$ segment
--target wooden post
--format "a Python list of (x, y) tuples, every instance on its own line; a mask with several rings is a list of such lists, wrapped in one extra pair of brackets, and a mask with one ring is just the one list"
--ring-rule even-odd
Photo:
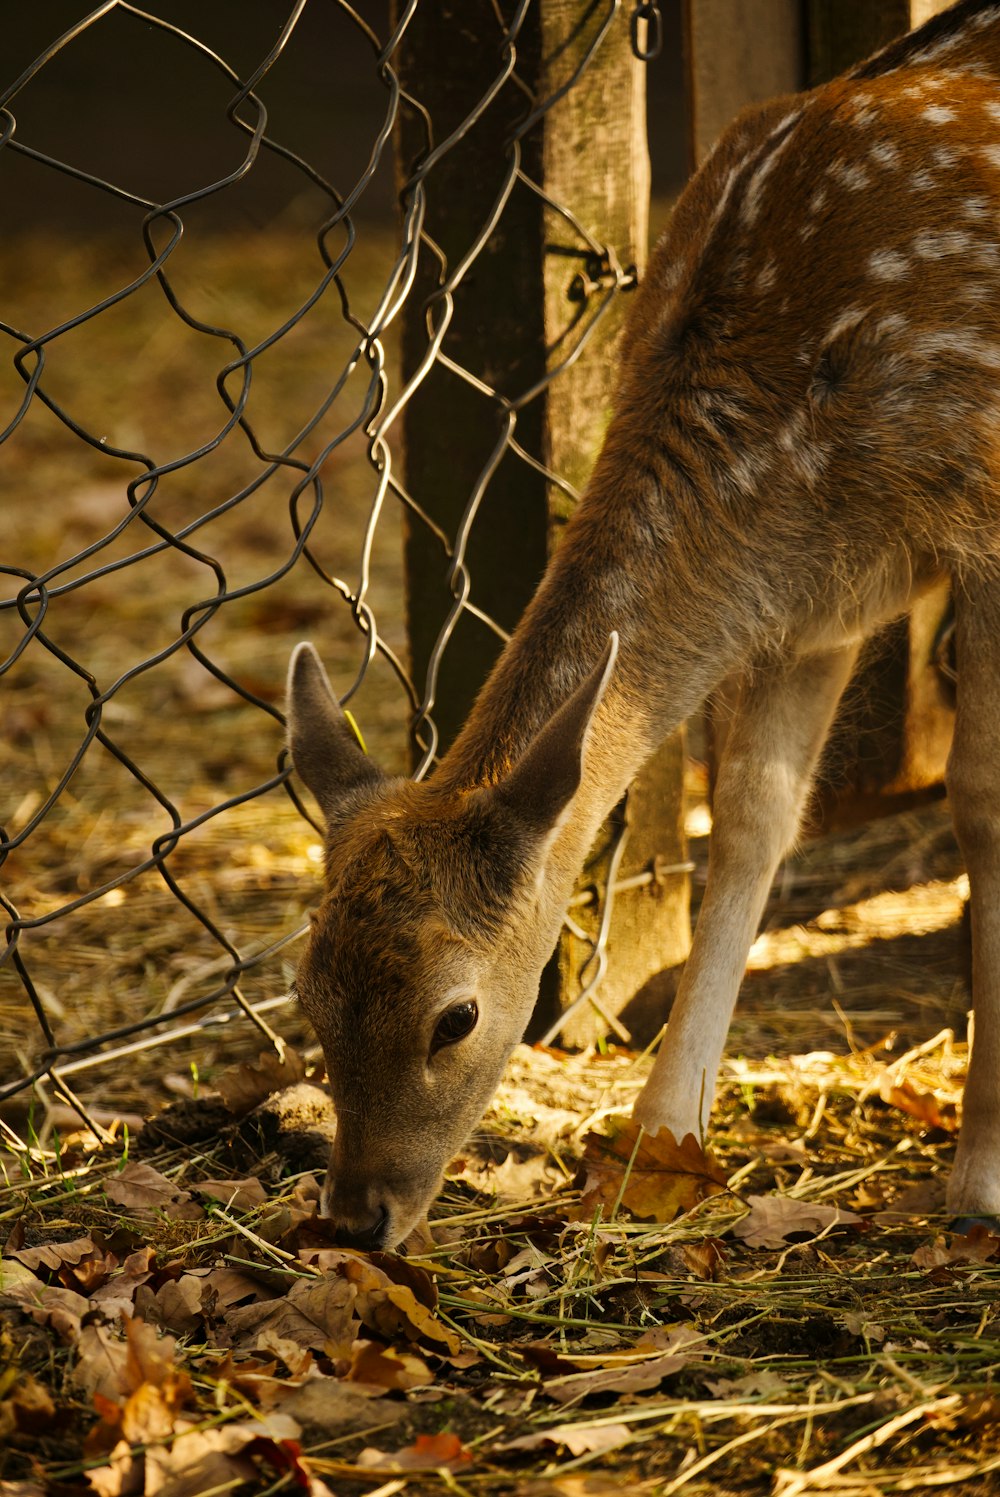
[(691, 169), (700, 166), (718, 137), (742, 107), (802, 88), (805, 35), (799, 0), (683, 0), (682, 20), (690, 116)]
[[(542, 193), (518, 182), (493, 234), (454, 293), (455, 311), (442, 351), (492, 387), (514, 397), (560, 367), (584, 336), (580, 353), (517, 418), (516, 440), (560, 477), (581, 491), (599, 449), (609, 414), (614, 362), (629, 293), (620, 291), (597, 322), (616, 265), (641, 268), (646, 252), (648, 196), (643, 65), (631, 54), (628, 13), (619, 10), (604, 35), (608, 7), (588, 0), (544, 0), (529, 10), (517, 44), (517, 83), (509, 80), (458, 148), (444, 156), (428, 175), (426, 232), (446, 253), (449, 270), (460, 261), (489, 212), (510, 157), (509, 140), (531, 97), (540, 102), (569, 87), (524, 138), (521, 168)], [(631, 833), (619, 877), (633, 882), (615, 901), (608, 972), (598, 996), (608, 1011), (617, 1012), (663, 968), (684, 958), (689, 941), (687, 876), (661, 872), (683, 861), (681, 744), (668, 744), (641, 777), (629, 800)], [(472, 531), (468, 555), (472, 601), (511, 628), (531, 595), (572, 505), (567, 493), (508, 451), (491, 477)], [(497, 402), (436, 367), (405, 410), (405, 478), (412, 496), (450, 536), (496, 443), (503, 414)], [(416, 9), (398, 59), (404, 87), (427, 108), (439, 140), (481, 99), (500, 66), (499, 27), (491, 0), (439, 0)], [(440, 546), (418, 520), (408, 526), (406, 553), (409, 629), (415, 679), (420, 681), (451, 601)], [(500, 645), (484, 626), (464, 619), (445, 653), (434, 715), (446, 744), (453, 736)], [(577, 996), (588, 947), (568, 936), (546, 974), (533, 1031), (539, 1034)], [(417, 370), (429, 342), (422, 299), (433, 291), (437, 266), (422, 254), (419, 294), (411, 295), (404, 317), (403, 378)], [(421, 117), (404, 105), (398, 138), (403, 183), (423, 146)], [(607, 1032), (608, 1026), (588, 1005), (570, 1023), (563, 1038), (579, 1042)], [(602, 894), (609, 866), (609, 832), (589, 862), (584, 880)], [(599, 906), (577, 907), (578, 923), (594, 932)], [(603, 267), (585, 236), (614, 253)], [(567, 206), (584, 235), (548, 202)]]
[[(486, 248), (451, 293), (454, 306), (443, 347), (449, 360), (509, 399), (533, 387), (546, 373), (544, 311), (541, 294), (542, 216), (536, 195), (516, 185)], [(525, 110), (525, 94), (508, 82), (461, 139), (429, 171), (423, 186), (427, 243), (421, 248), (416, 279), (402, 314), (402, 377), (407, 382), (420, 369), (440, 319), (449, 316), (449, 298), (441, 293), (442, 279), (464, 260), (490, 216), (512, 166), (511, 137)], [(450, 136), (479, 104), (502, 69), (502, 29), (492, 0), (437, 0), (417, 7), (395, 60), (404, 90), (429, 111), (431, 136), (424, 115), (402, 102), (396, 138), (397, 173), (407, 208), (414, 198), (407, 184), (428, 151)], [(405, 408), (402, 423), (404, 473), (413, 497), (453, 544), (466, 506), (501, 437), (504, 405), (436, 362)], [(472, 581), (471, 602), (508, 631), (512, 630), (545, 568), (548, 540), (545, 481), (535, 470), (508, 452), (491, 476), (464, 555)], [(454, 599), (449, 579), (449, 559), (433, 530), (407, 513), (405, 535), (407, 625), (413, 678), (419, 690)], [(503, 641), (471, 613), (463, 613), (443, 656), (432, 713), (443, 750), (453, 740)], [(516, 437), (531, 453), (541, 453), (545, 402), (535, 401), (518, 416)], [(540, 37), (532, 27), (518, 39), (518, 68), (537, 73)], [(535, 136), (524, 144), (522, 165), (533, 178), (541, 169), (541, 142)]]
[[(594, 61), (550, 113), (545, 129), (544, 166), (546, 192), (571, 208), (581, 226), (599, 242), (611, 245), (623, 270), (643, 271), (648, 235), (649, 166), (645, 130), (645, 70), (632, 54), (627, 16), (619, 14)], [(624, 890), (615, 897), (609, 941), (609, 966), (597, 995), (607, 1012), (622, 1014), (635, 1040), (652, 1038), (664, 1017), (660, 974), (684, 959), (690, 943), (689, 886), (687, 874), (661, 871), (682, 864), (686, 853), (682, 822), (683, 740), (679, 734), (664, 744), (633, 784), (627, 804), (628, 840), (617, 878), (624, 883), (652, 873), (651, 882)], [(627, 300), (622, 296), (587, 339), (583, 356), (551, 383), (546, 431), (548, 462), (580, 488), (599, 450), (610, 407), (611, 384)], [(563, 358), (575, 318), (592, 316), (606, 292), (594, 291), (583, 309), (573, 298), (573, 282), (582, 264), (560, 252), (582, 248), (579, 237), (560, 216), (547, 211), (544, 296), (550, 364)], [(543, 55), (547, 61), (542, 96), (550, 96), (566, 83), (582, 60), (606, 8), (581, 6), (580, 0), (543, 0)], [(572, 1001), (594, 969), (584, 969), (591, 947), (568, 935), (563, 939), (542, 996), (557, 982), (560, 1004)], [(610, 823), (595, 846), (582, 881), (600, 893), (608, 877), (616, 827)], [(564, 1038), (581, 1044), (608, 1030), (598, 1013), (586, 1006), (564, 1029)], [(597, 900), (574, 914), (591, 939), (597, 933), (600, 911)], [(550, 497), (550, 515), (559, 522), (565, 501), (556, 491)], [(592, 11), (587, 24), (581, 26), (581, 10)]]

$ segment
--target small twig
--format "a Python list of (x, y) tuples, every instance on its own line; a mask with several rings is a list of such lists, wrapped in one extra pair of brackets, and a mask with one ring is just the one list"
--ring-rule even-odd
[(810, 1490), (822, 1490), (829, 1486), (831, 1478), (837, 1477), (843, 1468), (858, 1457), (884, 1444), (902, 1429), (919, 1420), (955, 1407), (962, 1401), (960, 1395), (952, 1394), (942, 1398), (934, 1399), (911, 1407), (852, 1444), (831, 1460), (805, 1473), (780, 1470), (775, 1474), (774, 1497), (799, 1497)]

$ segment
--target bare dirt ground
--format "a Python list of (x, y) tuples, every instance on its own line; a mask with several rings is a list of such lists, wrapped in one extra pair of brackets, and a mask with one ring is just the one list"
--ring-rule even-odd
[[(627, 1117), (649, 1056), (520, 1049), (479, 1135), (453, 1165), (429, 1226), (397, 1257), (342, 1252), (315, 1211), (331, 1122), (313, 1040), (291, 1004), (268, 1012), (291, 1055), (250, 1064), (263, 1041), (245, 1021), (184, 1032), (179, 1008), (219, 980), (227, 952), (152, 869), (21, 935), (20, 950), (57, 1040), (66, 1046), (144, 1015), (161, 1015), (169, 1042), (65, 1073), (112, 1142), (91, 1134), (45, 1080), (4, 1103), (0, 1239), (0, 1481), (14, 1493), (485, 1492), (594, 1497), (623, 1488), (658, 1494), (991, 1493), (1000, 1485), (997, 1390), (1000, 1239), (983, 1228), (957, 1234), (942, 1214), (942, 1189), (958, 1126), (968, 996), (963, 874), (942, 804), (809, 844), (782, 872), (750, 963), (710, 1142), (635, 1139)], [(282, 729), (181, 651), (120, 687), (105, 708), (107, 733), (189, 822), (274, 774)], [(150, 299), (50, 350), (52, 388), (114, 442), (170, 459), (218, 426), (215, 362)], [(298, 928), (315, 897), (319, 839), (280, 789), (204, 821), (167, 860), (178, 886), (242, 954)], [(60, 798), (3, 866), (3, 895), (26, 921), (40, 920), (130, 871), (172, 823), (161, 801), (96, 742)], [(37, 575), (100, 540), (128, 510), (124, 487), (137, 469), (82, 445), (37, 409), (0, 450), (6, 564)], [(46, 637), (107, 685), (177, 636), (183, 614), (213, 590), (206, 566), (166, 551), (51, 599)], [(225, 603), (202, 631), (205, 654), (266, 704), (278, 706), (291, 645), (313, 634), (341, 691), (355, 678), (365, 645), (338, 591), (302, 561), (281, 581)], [(3, 678), (0, 820), (13, 838), (31, 825), (86, 733), (87, 684), (35, 639)], [(320, 404), (344, 320), (323, 305), (255, 373), (253, 417), (274, 447), (296, 431), (291, 388)], [(30, 328), (78, 307), (81, 284), (118, 283), (127, 268), (115, 246), (92, 247), (93, 263), (64, 265), (42, 241), (2, 257), (11, 321)], [(235, 585), (259, 583), (292, 548), (287, 478), (213, 520), (198, 535)], [(315, 554), (353, 587), (374, 478), (359, 440), (329, 453)], [(266, 335), (281, 310), (253, 291), (245, 250), (203, 240), (191, 261), (184, 294), (252, 339)], [(174, 530), (259, 471), (239, 434), (202, 462), (164, 478), (154, 504)], [(403, 769), (407, 702), (390, 670), (376, 660), (353, 706), (373, 753)], [(44, 1042), (23, 985), (9, 964), (0, 970), (0, 1046), (6, 1083), (31, 1070)], [(380, 521), (371, 600), (386, 640), (403, 648), (398, 512)], [(299, 306), (318, 273), (300, 237), (270, 236), (266, 280)], [(294, 943), (247, 972), (242, 988), (252, 1002), (287, 991)], [(57, 267), (64, 307), (38, 306), (38, 260)], [(24, 618), (0, 613), (5, 654), (24, 636)], [(134, 524), (102, 553), (110, 559), (140, 549)], [(694, 836), (696, 901), (703, 880), (704, 838)], [(336, 427), (320, 425), (307, 445), (317, 455)]]

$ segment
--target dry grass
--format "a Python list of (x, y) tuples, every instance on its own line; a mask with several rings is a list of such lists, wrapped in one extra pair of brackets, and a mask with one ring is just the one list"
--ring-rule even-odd
[[(429, 1232), (398, 1271), (406, 1284), (427, 1271), (437, 1284), (435, 1323), (458, 1338), (452, 1349), (389, 1318), (362, 1332), (396, 1362), (417, 1357), (416, 1383), (371, 1389), (371, 1402), (346, 1414), (339, 1390), (360, 1388), (327, 1345), (302, 1372), (295, 1344), (261, 1335), (256, 1352), (237, 1340), (226, 1382), (219, 1383), (219, 1351), (235, 1338), (222, 1313), (203, 1304), (196, 1323), (173, 1335), (171, 1366), (192, 1379), (183, 1414), (198, 1427), (257, 1419), (262, 1439), (274, 1410), (294, 1413), (306, 1476), (295, 1479), (260, 1452), (257, 1490), (409, 1491), (604, 1493), (627, 1482), (664, 1497), (668, 1494), (989, 1491), (1000, 1462), (996, 1433), (998, 1238), (954, 1235), (941, 1214), (941, 1181), (954, 1140), (950, 1131), (965, 1052), (947, 1032), (912, 1055), (816, 1055), (727, 1063), (714, 1142), (730, 1187), (667, 1225), (580, 1213), (576, 1171), (586, 1133), (629, 1107), (649, 1062), (621, 1053), (568, 1057), (520, 1049), (477, 1141), (454, 1167)], [(238, 1269), (282, 1295), (318, 1273), (294, 1209), (311, 1187), (281, 1151), (234, 1155), (231, 1128), (210, 1143), (154, 1152), (147, 1159), (177, 1187), (197, 1191), (201, 1178), (251, 1173), (264, 1183), (268, 1200), (249, 1210), (221, 1207), (196, 1222), (113, 1207), (102, 1194), (121, 1173), (122, 1156), (107, 1152), (79, 1164), (38, 1151), (20, 1156), (24, 1177), (0, 1192), (0, 1222), (32, 1243), (56, 1244), (90, 1236), (156, 1248), (152, 1286), (184, 1272)], [(0, 1412), (29, 1375), (46, 1388), (60, 1413), (59, 1433), (10, 1440), (1, 1470), (9, 1480), (43, 1472), (74, 1490), (84, 1475), (80, 1444), (97, 1421), (76, 1377), (87, 1350), (0, 1299), (0, 1318), (13, 1371), (0, 1389)], [(750, 1205), (762, 1195), (783, 1211), (837, 1205), (846, 1220), (796, 1233), (765, 1247), (741, 1238)], [(896, 1105), (930, 1093), (948, 1125), (935, 1126)], [(405, 1469), (424, 1436), (434, 1438), (440, 1469)], [(283, 1368), (251, 1389), (253, 1368), (277, 1356)], [(334, 1282), (344, 1254), (328, 1253), (319, 1279)], [(91, 1432), (91, 1467), (107, 1467)], [(303, 1377), (322, 1397), (302, 1405)], [(390, 1462), (375, 1472), (373, 1450)]]

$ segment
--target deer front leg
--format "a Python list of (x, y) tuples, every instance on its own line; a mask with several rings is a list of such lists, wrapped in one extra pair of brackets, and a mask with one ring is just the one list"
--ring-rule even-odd
[(969, 875), (972, 930), (972, 973), (974, 1024), (969, 1070), (965, 1088), (961, 1134), (947, 1198), (949, 1211), (958, 1217), (1000, 1217), (1000, 580), (955, 584), (955, 602), (959, 679), (955, 733), (947, 770), (947, 786), (956, 833)]
[(649, 1078), (635, 1105), (633, 1113), (650, 1133), (668, 1126), (676, 1137), (704, 1134), (714, 1096), (716, 1076), (747, 959), (779, 861), (794, 840), (814, 769), (840, 696), (853, 667), (858, 647), (854, 645), (762, 670), (747, 679), (726, 738), (715, 791), (707, 887), (692, 945), (666, 1032)]

